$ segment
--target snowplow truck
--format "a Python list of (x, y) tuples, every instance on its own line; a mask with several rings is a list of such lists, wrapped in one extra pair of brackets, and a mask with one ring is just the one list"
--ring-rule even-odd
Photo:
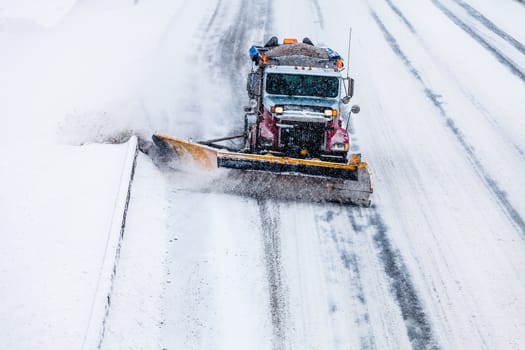
[(329, 48), (316, 47), (307, 37), (301, 43), (294, 39), (284, 39), (281, 44), (276, 37), (272, 37), (264, 46), (252, 46), (248, 51), (253, 64), (247, 80), (247, 90), (251, 105), (245, 108), (243, 146), (239, 149), (232, 149), (221, 146), (218, 142), (238, 137), (234, 136), (193, 143), (163, 135), (153, 135), (155, 143), (161, 146), (168, 147), (178, 155), (188, 156), (209, 168), (227, 168), (241, 170), (250, 176), (249, 184), (250, 192), (255, 188), (260, 192), (286, 198), (347, 203), (368, 206), (373, 189), (367, 164), (361, 161), (361, 154), (350, 154), (350, 138), (347, 130), (350, 114), (359, 112), (359, 106), (348, 107), (349, 102), (353, 95), (354, 79), (343, 76), (344, 62), (340, 55)]

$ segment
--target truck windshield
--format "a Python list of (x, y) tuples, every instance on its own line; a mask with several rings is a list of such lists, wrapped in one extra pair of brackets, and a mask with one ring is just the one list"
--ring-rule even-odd
[(339, 81), (337, 77), (332, 77), (312, 75), (282, 74), (268, 73), (266, 80), (266, 92), (270, 94), (294, 96), (302, 96), (325, 97), (334, 98), (338, 96), (339, 85)]

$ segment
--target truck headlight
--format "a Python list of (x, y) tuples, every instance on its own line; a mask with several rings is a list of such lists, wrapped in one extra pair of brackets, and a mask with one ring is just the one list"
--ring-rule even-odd
[(279, 114), (283, 114), (284, 110), (283, 106), (272, 106), (271, 108), (271, 112), (274, 113)]
[(324, 116), (329, 117), (336, 116), (337, 114), (337, 110), (333, 109), (325, 109), (324, 112)]
[(336, 143), (332, 145), (331, 148), (332, 151), (348, 151), (348, 144), (340, 143)]

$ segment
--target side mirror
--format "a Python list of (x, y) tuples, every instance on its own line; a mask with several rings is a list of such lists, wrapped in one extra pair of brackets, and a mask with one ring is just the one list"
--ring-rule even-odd
[(350, 98), (353, 97), (354, 93), (354, 80), (355, 79), (351, 78), (349, 80), (349, 86), (348, 95)]
[(258, 72), (253, 72), (248, 74), (247, 85), (247, 90), (249, 98), (256, 98), (256, 97), (261, 95), (261, 76)]
[(252, 99), (255, 95), (256, 83), (256, 77), (255, 73), (249, 73), (248, 76), (247, 83), (246, 87), (247, 87), (248, 96)]
[[(344, 104), (348, 104), (353, 96), (354, 92), (354, 79), (352, 78), (344, 78), (344, 80), (348, 80), (348, 87), (347, 94), (346, 96), (342, 98), (341, 102)], [(346, 87), (345, 85), (345, 89), (346, 91)]]

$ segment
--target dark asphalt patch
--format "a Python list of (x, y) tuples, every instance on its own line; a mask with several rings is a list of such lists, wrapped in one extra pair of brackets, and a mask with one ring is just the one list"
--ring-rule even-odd
[(369, 225), (373, 230), (374, 234), (373, 239), (379, 252), (379, 257), (383, 265), (385, 273), (389, 278), (390, 286), (393, 294), (400, 308), (401, 312), (407, 331), (408, 336), (414, 349), (439, 349), (440, 347), (434, 337), (431, 325), (428, 319), (421, 301), (411, 279), (410, 275), (400, 254), (392, 245), (388, 237), (388, 229), (380, 215), (377, 211), (371, 211), (368, 217)]
[(395, 6), (391, 0), (385, 0), (389, 6), (393, 11), (402, 21), (408, 28), (412, 33), (416, 33), (416, 32), (413, 26), (409, 20), (408, 20), (397, 6)]
[[(317, 225), (321, 231), (320, 234), (328, 234), (334, 243), (340, 260), (344, 268), (349, 272), (351, 281), (351, 287), (354, 292), (353, 298), (356, 298), (360, 306), (355, 317), (355, 324), (363, 329), (363, 333), (360, 337), (360, 349), (375, 349), (376, 347), (374, 338), (371, 327), (366, 298), (362, 283), (358, 257), (356, 253), (352, 248), (354, 244), (350, 233), (337, 231), (333, 228), (333, 220), (336, 215), (344, 215), (344, 211), (336, 211), (330, 209), (326, 212), (318, 215), (316, 219)], [(352, 216), (355, 208), (348, 208), (349, 215)], [(336, 306), (335, 304), (330, 311), (335, 312)], [(361, 231), (354, 230), (357, 235)]]
[(280, 222), (279, 215), (271, 211), (269, 202), (265, 200), (257, 200), (263, 232), (264, 252), (270, 296), (270, 304), (271, 318), (273, 329), (273, 349), (284, 349), (286, 338), (286, 328), (285, 328), (287, 313), (287, 301), (285, 288), (281, 272), (282, 268), (281, 259)]
[(469, 15), (481, 23), (487, 28), (510, 44), (523, 54), (525, 54), (525, 46), (509, 34), (504, 31), (500, 28), (493, 22), (486, 17), (480, 12), (462, 0), (452, 0), (464, 9), (466, 10)]
[(493, 55), (500, 63), (506, 67), (516, 76), (525, 83), (525, 73), (518, 66), (492, 45), (480, 35), (475, 31), (467, 24), (460, 19), (455, 15), (446, 7), (442, 3), (437, 0), (431, 0), (431, 2), (449, 18), (453, 22)]

